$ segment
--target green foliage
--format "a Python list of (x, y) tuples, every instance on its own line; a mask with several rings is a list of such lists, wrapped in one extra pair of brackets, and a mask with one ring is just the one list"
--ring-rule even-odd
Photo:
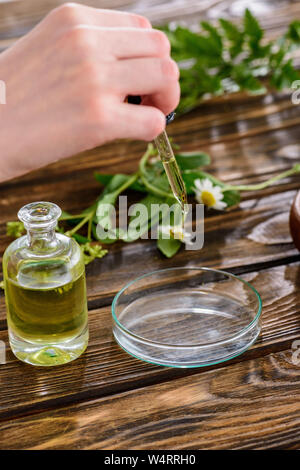
[(22, 236), (25, 232), (24, 224), (22, 222), (16, 221), (9, 221), (11, 222), (7, 222), (6, 228), (6, 232), (9, 237), (18, 238)]
[[(97, 258), (102, 258), (107, 252), (99, 243), (112, 244), (119, 240), (129, 243), (135, 241), (144, 235), (153, 227), (159, 227), (157, 245), (158, 249), (168, 258), (174, 256), (180, 248), (183, 241), (172, 234), (172, 227), (176, 228), (181, 226), (181, 211), (172, 194), (161, 162), (157, 157), (157, 153), (150, 143), (147, 150), (140, 160), (139, 171), (131, 175), (118, 174), (114, 175), (98, 174), (94, 176), (104, 189), (93, 205), (84, 210), (81, 214), (73, 215), (63, 211), (59, 222), (72, 226), (71, 230), (64, 232), (64, 226), (57, 227), (57, 230), (75, 239), (81, 246), (86, 265)], [(300, 164), (296, 164), (290, 169), (273, 177), (269, 180), (255, 185), (248, 185), (232, 186), (223, 182), (201, 168), (210, 163), (210, 157), (205, 152), (177, 152), (176, 157), (182, 173), (188, 195), (194, 195), (195, 180), (202, 180), (209, 179), (213, 185), (221, 188), (223, 195), (222, 201), (226, 203), (227, 209), (240, 204), (240, 191), (254, 191), (261, 190), (282, 179), (300, 172)], [(110, 218), (112, 209), (116, 207), (119, 195), (129, 189), (139, 190), (144, 196), (139, 202), (145, 210), (140, 209), (130, 217), (127, 232), (121, 227), (112, 227)], [(7, 222), (7, 231), (10, 236), (17, 237), (23, 235), (24, 229), (22, 222)], [(96, 229), (99, 222), (103, 228), (108, 229), (108, 237), (100, 241)], [(164, 229), (170, 234), (169, 239), (163, 236)], [(80, 233), (84, 227), (88, 227), (85, 234)], [(169, 211), (170, 206), (175, 207), (175, 212)], [(106, 212), (106, 204), (112, 204)]]
[(244, 20), (244, 32), (253, 42), (254, 43), (259, 43), (259, 42), (262, 38), (264, 34), (264, 33), (257, 20), (252, 14), (249, 9), (245, 9)]
[[(153, 225), (158, 224), (160, 217), (157, 207), (165, 202), (165, 199), (156, 195), (150, 193), (139, 202), (145, 210), (141, 212), (138, 216), (131, 216), (129, 220), (127, 235), (122, 239), (127, 242), (131, 242), (137, 240), (137, 229), (142, 237)], [(137, 225), (137, 221), (139, 222)]]
[(80, 245), (89, 243), (89, 239), (86, 237), (78, 233), (74, 233), (72, 236), (72, 238), (74, 238)]
[(265, 40), (263, 30), (258, 21), (247, 8), (241, 25), (237, 25), (226, 19), (219, 19), (216, 25), (206, 22), (200, 22), (201, 32), (197, 34), (181, 26), (173, 27), (166, 26), (161, 28), (169, 37), (172, 47), (172, 57), (179, 65), (181, 72), (180, 80), (181, 86), (181, 101), (178, 109), (179, 113), (186, 112), (198, 106), (204, 98), (239, 91), (245, 91), (252, 94), (265, 93), (268, 86), (278, 89), (289, 88), (294, 81), (300, 78), (299, 72), (294, 68), (293, 63), (288, 54), (300, 44), (300, 21), (296, 20), (291, 23), (285, 35), (277, 40)]
[[(181, 246), (182, 241), (179, 239), (174, 237), (174, 235), (172, 232), (172, 228), (178, 227), (183, 229), (182, 224), (182, 215), (181, 208), (178, 204), (173, 206), (174, 202), (171, 198), (166, 201), (167, 205), (172, 206), (173, 210), (169, 212), (169, 216), (166, 221), (163, 214), (158, 233), (159, 237), (157, 242), (157, 246), (160, 251), (168, 258), (173, 257), (177, 253)], [(168, 237), (164, 236), (164, 231), (168, 232)]]
[[(91, 239), (77, 234), (77, 229), (82, 227), (82, 221), (86, 224), (92, 224), (90, 232), (94, 239), (106, 244), (110, 244), (120, 240), (128, 243), (133, 242), (150, 230), (152, 226), (157, 226), (163, 222), (166, 209), (176, 202), (171, 192), (165, 171), (156, 151), (150, 143), (146, 152), (141, 159), (138, 172), (132, 175), (118, 174), (95, 174), (96, 180), (105, 188), (93, 206), (82, 213), (78, 225), (70, 231), (69, 235), (74, 236), (78, 242), (85, 243)], [(116, 205), (119, 194), (129, 189), (147, 194), (138, 202), (147, 210), (139, 211), (130, 217), (127, 232), (120, 228), (112, 227), (110, 218), (113, 209)], [(194, 171), (196, 175), (202, 174), (199, 168), (210, 163), (210, 157), (207, 153), (196, 151), (198, 152), (177, 152), (176, 158), (182, 172)], [(173, 238), (167, 240), (159, 236), (157, 246), (165, 256), (170, 257), (176, 253), (181, 245), (181, 241)], [(106, 232), (106, 238), (99, 240), (96, 227), (99, 223)], [(112, 204), (106, 211), (106, 204)], [(68, 222), (72, 224), (72, 220), (66, 218)], [(175, 223), (171, 218), (171, 225)], [(211, 35), (215, 34), (211, 30)], [(216, 36), (214, 41), (218, 41)]]
[(103, 249), (102, 249), (101, 245), (97, 244), (92, 244), (88, 242), (80, 246), (84, 257), (84, 261), (86, 265), (98, 258), (98, 259), (102, 258), (107, 254), (107, 250)]
[(294, 20), (289, 26), (288, 30), (285, 37), (288, 40), (292, 43), (291, 44), (296, 46), (300, 44), (300, 20)]
[(209, 155), (203, 152), (180, 152), (176, 154), (176, 159), (179, 166), (182, 171), (187, 170), (196, 169), (210, 164), (211, 160)]
[(166, 239), (162, 239), (162, 237), (159, 237), (157, 244), (158, 249), (168, 258), (170, 258), (174, 256), (179, 250), (181, 246), (181, 241), (177, 239), (172, 238)]

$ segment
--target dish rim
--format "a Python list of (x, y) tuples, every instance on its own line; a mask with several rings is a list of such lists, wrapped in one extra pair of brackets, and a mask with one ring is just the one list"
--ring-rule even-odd
[[(262, 309), (262, 300), (260, 295), (256, 289), (248, 282), (236, 275), (223, 270), (213, 269), (215, 268), (199, 267), (194, 266), (192, 267), (175, 267), (160, 269), (146, 273), (130, 281), (122, 288), (118, 291), (114, 298), (111, 306), (113, 319), (117, 326), (127, 334), (139, 341), (162, 348), (162, 347), (178, 349), (187, 348), (204, 348), (226, 344), (227, 342), (231, 342), (248, 332), (252, 327), (256, 325), (261, 315)], [(257, 312), (253, 320), (245, 327), (233, 335), (223, 340), (196, 344), (179, 344), (181, 345), (176, 344), (157, 342), (136, 334), (127, 328), (120, 322), (116, 316), (116, 311), (115, 311), (118, 300), (124, 292), (127, 289), (136, 282), (152, 275), (162, 273), (169, 271), (175, 271), (178, 270), (190, 270), (199, 271), (199, 270), (218, 273), (234, 279), (241, 282), (249, 288), (255, 295), (258, 301), (258, 307)]]

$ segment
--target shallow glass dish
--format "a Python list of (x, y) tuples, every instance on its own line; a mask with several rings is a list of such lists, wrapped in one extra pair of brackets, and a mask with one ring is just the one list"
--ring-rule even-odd
[(210, 365), (228, 360), (244, 352), (254, 343), (260, 332), (260, 317), (262, 306), (261, 298), (255, 288), (241, 278), (223, 271), (199, 267), (189, 268), (170, 268), (149, 273), (129, 282), (115, 297), (112, 304), (113, 332), (116, 340), (122, 348), (135, 357), (158, 365), (190, 368)]

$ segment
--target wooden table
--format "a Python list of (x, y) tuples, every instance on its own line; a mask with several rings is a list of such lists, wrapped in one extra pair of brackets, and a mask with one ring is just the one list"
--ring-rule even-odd
[[(298, 449), (300, 440), (300, 369), (292, 359), (292, 342), (300, 338), (300, 257), (291, 240), (288, 228), (288, 218), (290, 205), (300, 184), (299, 176), (285, 180), (266, 190), (253, 194), (245, 194), (240, 207), (224, 213), (208, 212), (205, 222), (205, 246), (198, 252), (181, 250), (174, 258), (167, 260), (156, 250), (155, 241), (142, 241), (131, 244), (120, 243), (110, 246), (108, 256), (87, 266), (87, 277), (91, 339), (86, 353), (73, 364), (50, 369), (34, 368), (17, 361), (11, 352), (7, 351), (6, 364), (0, 365), (0, 448), (5, 449), (193, 449)], [(195, 266), (200, 265), (221, 268), (241, 275), (258, 289), (263, 299), (262, 332), (254, 347), (240, 357), (217, 366), (188, 370), (164, 368), (144, 363), (129, 356), (118, 347), (112, 337), (110, 306), (113, 296), (126, 281), (150, 270), (175, 266)], [(225, 181), (237, 183), (259, 182), (293, 165), (300, 158), (300, 107), (292, 104), (289, 92), (261, 97), (238, 95), (205, 103), (201, 108), (174, 122), (169, 129), (173, 138), (185, 150), (203, 149), (212, 155), (211, 172)], [(0, 255), (11, 240), (5, 234), (5, 222), (15, 219), (18, 208), (32, 200), (50, 200), (75, 213), (92, 203), (101, 190), (92, 172), (133, 172), (146, 144), (134, 142), (117, 142), (58, 163), (0, 186)], [(38, 9), (32, 1), (0, 4), (0, 47), (6, 47), (36, 22), (47, 6), (60, 3), (48, 0)], [(152, 1), (149, 7), (143, 2), (145, 11), (151, 19), (158, 19), (214, 17), (219, 13), (234, 15), (241, 2), (211, 1), (211, 8), (206, 10), (201, 5), (209, 3), (195, 0), (181, 3)], [(264, 2), (261, 20), (269, 35), (276, 36), (285, 29), (289, 21), (300, 16), (300, 2), (279, 2), (269, 14), (271, 2)], [(0, 339), (8, 344), (4, 297), (0, 291)], [(139, 2), (120, 1), (107, 3), (141, 12)], [(94, 6), (106, 3), (93, 1)]]

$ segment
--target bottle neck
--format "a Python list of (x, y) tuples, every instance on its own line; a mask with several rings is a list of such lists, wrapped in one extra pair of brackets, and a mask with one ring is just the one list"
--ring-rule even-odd
[(55, 229), (58, 220), (61, 214), (61, 210), (56, 204), (42, 201), (28, 204), (19, 210), (18, 215), (19, 219), (23, 222), (27, 232), (27, 238), (29, 250), (45, 254), (46, 253), (52, 253), (58, 248), (59, 242), (58, 238), (56, 236)]
[(54, 251), (57, 247), (58, 241), (56, 237), (55, 228), (45, 229), (39, 229), (28, 227), (27, 230), (27, 239), (29, 247), (32, 251), (45, 252), (50, 252)]

